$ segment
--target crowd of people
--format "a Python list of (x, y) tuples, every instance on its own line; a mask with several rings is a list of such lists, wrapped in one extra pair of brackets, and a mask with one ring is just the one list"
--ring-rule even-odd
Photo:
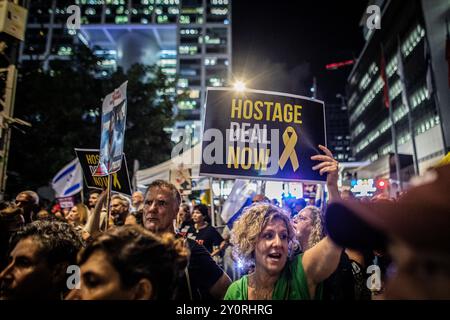
[(415, 186), (397, 199), (381, 197), (363, 201), (342, 197), (337, 185), (338, 163), (327, 148), (319, 146), (323, 153), (311, 158), (319, 163), (312, 168), (326, 176), (328, 202), (321, 206), (303, 199), (280, 204), (258, 194), (230, 228), (222, 230), (211, 224), (211, 210), (207, 205), (184, 202), (177, 188), (167, 181), (157, 180), (151, 183), (144, 192), (135, 192), (130, 199), (120, 194), (113, 194), (107, 209), (107, 192), (91, 191), (86, 204), (79, 203), (69, 208), (54, 206), (47, 211), (39, 206), (39, 195), (33, 191), (21, 191), (12, 202), (0, 202), (0, 299), (156, 300), (279, 300), (294, 299), (311, 300), (429, 299), (450, 299), (450, 293), (450, 200), (444, 195), (450, 188), (450, 165), (427, 171), (422, 185)]

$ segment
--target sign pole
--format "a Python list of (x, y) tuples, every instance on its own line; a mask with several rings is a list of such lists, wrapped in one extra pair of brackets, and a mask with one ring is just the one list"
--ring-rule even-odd
[(213, 178), (211, 177), (209, 178), (210, 186), (210, 191), (211, 209), (211, 222), (213, 227), (216, 227), (216, 219), (214, 209), (214, 201), (213, 184)]
[(107, 214), (105, 228), (105, 232), (108, 230), (109, 226), (110, 217), (111, 213), (110, 211), (111, 193), (111, 187), (112, 183), (111, 182), (112, 174), (110, 174), (108, 175), (107, 192), (107, 204), (106, 206)]

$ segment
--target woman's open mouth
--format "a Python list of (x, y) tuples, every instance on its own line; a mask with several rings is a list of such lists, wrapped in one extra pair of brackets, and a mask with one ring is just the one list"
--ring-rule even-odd
[(280, 253), (272, 253), (268, 254), (269, 261), (270, 260), (274, 262), (279, 262), (281, 260), (282, 256), (282, 254)]

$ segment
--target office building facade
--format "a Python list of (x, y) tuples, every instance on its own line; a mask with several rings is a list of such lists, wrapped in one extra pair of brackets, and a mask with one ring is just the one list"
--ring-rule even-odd
[[(444, 0), (422, 1), (416, 0), (405, 3), (401, 1), (380, 1), (370, 1), (369, 5), (378, 5), (381, 9), (381, 28), (371, 30), (366, 26), (367, 16), (363, 17), (362, 22), (366, 43), (348, 79), (347, 94), (352, 151), (356, 161), (369, 161), (373, 163), (373, 167), (378, 169), (371, 173), (375, 176), (386, 175), (389, 171), (388, 166), (380, 166), (376, 163), (388, 158), (394, 151), (389, 110), (385, 105), (383, 96), (384, 84), (381, 75), (381, 46), (384, 52), (386, 74), (398, 148), (398, 153), (414, 156), (412, 138), (416, 145), (419, 174), (443, 156), (450, 148), (449, 85), (447, 81), (447, 63), (444, 55), (446, 28), (444, 17), (445, 10), (448, 10), (448, 2)], [(399, 48), (404, 67), (406, 94), (410, 108), (410, 113), (402, 95), (403, 86), (398, 73), (398, 48)], [(412, 127), (408, 124), (411, 117)]]
[[(227, 86), (230, 80), (231, 70), (231, 0), (78, 0), (74, 1), (62, 0), (34, 0), (30, 2), (28, 26), (25, 42), (21, 45), (19, 61), (22, 65), (29, 64), (43, 65), (45, 69), (49, 69), (53, 60), (70, 60), (75, 43), (83, 43), (94, 51), (101, 59), (98, 77), (106, 77), (120, 66), (127, 70), (133, 63), (141, 63), (149, 65), (158, 64), (166, 75), (173, 79), (178, 78), (176, 89), (179, 93), (187, 92), (187, 97), (176, 106), (184, 121), (176, 123), (173, 139), (178, 140), (179, 136), (184, 134), (184, 129), (195, 132), (191, 143), (198, 141), (201, 116), (201, 109), (205, 101), (206, 87), (211, 86)], [(75, 4), (80, 10), (81, 23), (79, 31), (68, 29), (67, 22), (74, 11), (68, 12), (69, 6)]]
[(341, 162), (350, 162), (354, 160), (352, 156), (350, 142), (350, 136), (349, 131), (347, 106), (343, 98), (342, 104), (337, 104), (329, 103), (325, 105), (326, 122), (327, 145), (336, 159)]

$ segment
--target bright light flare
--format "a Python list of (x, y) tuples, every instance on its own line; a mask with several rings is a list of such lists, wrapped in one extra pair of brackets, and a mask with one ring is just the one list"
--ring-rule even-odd
[(234, 84), (234, 90), (239, 91), (237, 92), (242, 92), (246, 90), (246, 86), (244, 82), (240, 81), (236, 81)]

